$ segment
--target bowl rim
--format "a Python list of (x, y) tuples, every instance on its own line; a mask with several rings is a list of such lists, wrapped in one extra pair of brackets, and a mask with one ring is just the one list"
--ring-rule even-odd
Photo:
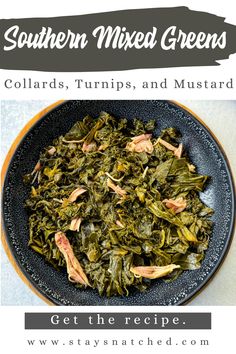
[[(71, 100), (58, 100), (43, 109), (29, 120), (17, 135), (10, 147), (3, 163), (1, 173), (1, 185), (2, 197), (1, 206), (3, 211), (3, 192), (5, 184), (5, 180), (12, 160), (20, 144), (26, 135), (34, 126), (37, 123), (41, 120), (48, 114), (55, 109)], [(3, 248), (11, 264), (20, 278), (28, 287), (31, 291), (47, 304), (51, 306), (57, 306), (60, 305), (53, 301), (46, 295), (34, 284), (30, 281), (27, 273), (17, 259), (13, 254), (8, 240), (6, 228), (2, 212), (1, 233), (1, 240)], [(231, 166), (227, 156), (219, 140), (203, 120), (194, 112), (186, 106), (175, 100), (160, 100), (171, 103), (172, 105), (185, 111), (193, 117), (204, 127), (214, 140), (222, 155), (228, 171), (231, 190), (232, 192), (232, 215), (235, 216), (236, 193), (235, 195), (236, 186)], [(194, 294), (189, 294), (182, 302), (176, 305), (186, 305), (196, 297), (199, 293), (203, 291), (216, 275), (221, 267), (230, 249), (235, 231), (235, 226), (236, 222), (234, 216), (231, 221), (229, 236), (222, 250), (220, 257), (217, 262), (212, 273), (208, 274), (206, 278), (196, 288)], [(126, 306), (124, 305), (116, 305), (117, 307), (122, 306)], [(140, 305), (144, 307), (149, 305)], [(143, 100), (135, 100), (139, 102)], [(154, 100), (146, 100), (149, 101), (156, 101)]]

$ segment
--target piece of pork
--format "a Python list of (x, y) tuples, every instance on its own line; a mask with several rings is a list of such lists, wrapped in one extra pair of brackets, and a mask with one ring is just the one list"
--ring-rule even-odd
[(107, 186), (113, 190), (114, 192), (122, 197), (124, 197), (127, 193), (127, 192), (117, 185), (116, 185), (112, 182), (110, 178), (108, 178), (107, 181)]
[(118, 220), (116, 220), (116, 225), (122, 228), (126, 227)]
[(169, 274), (174, 270), (180, 268), (180, 266), (179, 265), (171, 264), (170, 265), (164, 266), (143, 266), (131, 267), (130, 270), (133, 273), (137, 276), (141, 276), (145, 278), (153, 279), (157, 279), (158, 278), (163, 277)]
[(181, 158), (183, 151), (183, 144), (181, 144), (183, 143), (179, 144), (178, 148), (174, 151), (174, 155), (179, 159)]
[(180, 197), (176, 199), (165, 199), (164, 198), (163, 203), (165, 203), (166, 207), (173, 210), (175, 213), (176, 214), (181, 212), (186, 208), (187, 204), (186, 199), (185, 201), (183, 197)]
[(68, 228), (72, 231), (79, 231), (80, 226), (82, 221), (82, 219), (77, 217), (77, 218), (72, 219), (70, 226), (70, 228)]
[(151, 154), (153, 151), (153, 145), (151, 141), (152, 134), (143, 134), (141, 135), (131, 138), (132, 141), (128, 143), (127, 142), (126, 149), (131, 152), (136, 152), (140, 153), (141, 152), (145, 152)]
[(183, 146), (182, 142), (178, 147), (176, 147), (171, 144), (160, 138), (159, 137), (156, 143), (159, 143), (164, 146), (169, 150), (174, 152), (174, 154), (178, 159), (181, 158), (183, 151)]
[(48, 154), (51, 156), (53, 156), (56, 151), (56, 149), (54, 146), (52, 147), (48, 150)]
[(88, 144), (85, 142), (83, 143), (82, 150), (84, 153), (87, 152), (93, 152), (97, 150), (97, 145), (95, 141), (92, 141), (92, 142)]
[(55, 234), (55, 242), (60, 251), (63, 255), (65, 259), (67, 268), (68, 277), (69, 281), (73, 282), (74, 283), (79, 283), (86, 286), (90, 286), (89, 282), (86, 275), (83, 270), (79, 262), (75, 256), (72, 248), (69, 241), (66, 236), (63, 232), (60, 231)]
[(76, 201), (77, 197), (81, 195), (86, 192), (87, 192), (87, 190), (81, 187), (79, 187), (75, 189), (70, 195), (68, 199), (68, 201), (72, 203), (72, 202)]

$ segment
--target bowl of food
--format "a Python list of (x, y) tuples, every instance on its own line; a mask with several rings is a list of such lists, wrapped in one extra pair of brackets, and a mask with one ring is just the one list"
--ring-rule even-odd
[(227, 160), (221, 147), (207, 127), (192, 113), (177, 103), (166, 101), (97, 101), (78, 100), (61, 102), (28, 125), (5, 165), (6, 171), (2, 197), (3, 205), (4, 243), (19, 272), (36, 292), (48, 302), (58, 305), (180, 305), (192, 298), (211, 278), (223, 260), (231, 240), (234, 223), (234, 191), (231, 172)]

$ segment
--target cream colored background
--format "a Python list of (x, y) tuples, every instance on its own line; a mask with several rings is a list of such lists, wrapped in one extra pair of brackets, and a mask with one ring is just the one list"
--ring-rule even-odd
[[(208, 126), (213, 132), (221, 143), (230, 162), (234, 177), (236, 174), (236, 154), (235, 150), (236, 134), (236, 101), (181, 101), (181, 103), (193, 110)], [(200, 305), (236, 305), (236, 241), (234, 237), (230, 250), (222, 266), (213, 279), (202, 292), (188, 304), (193, 306)], [(33, 116), (46, 106), (52, 103), (52, 101), (47, 101), (2, 101), (1, 106), (1, 121), (2, 125), (1, 134), (1, 162), (3, 162), (5, 156), (13, 141), (19, 132), (29, 120)], [(34, 294), (31, 291), (22, 281), (18, 276), (9, 262), (3, 250), (1, 250), (1, 301), (2, 305), (45, 305), (45, 303)]]

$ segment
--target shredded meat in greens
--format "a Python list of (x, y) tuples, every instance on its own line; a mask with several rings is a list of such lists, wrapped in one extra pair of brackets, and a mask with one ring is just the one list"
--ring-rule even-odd
[(58, 270), (64, 269), (68, 274), (68, 279), (78, 287), (88, 286), (98, 290), (100, 296), (127, 295), (135, 289), (143, 291), (149, 287), (155, 279), (161, 278), (165, 281), (174, 281), (183, 271), (199, 269), (212, 232), (212, 223), (209, 218), (214, 211), (200, 200), (199, 193), (204, 190), (209, 177), (196, 173), (197, 167), (193, 165), (187, 155), (178, 132), (173, 128), (166, 128), (157, 137), (154, 121), (144, 122), (135, 118), (131, 125), (125, 118), (117, 119), (103, 111), (98, 118), (86, 117), (74, 125), (68, 133), (55, 139), (41, 154), (32, 172), (24, 176), (25, 181), (31, 184), (31, 192), (26, 202), (26, 206), (29, 212), (29, 227), (30, 231), (29, 246), (40, 254)]

